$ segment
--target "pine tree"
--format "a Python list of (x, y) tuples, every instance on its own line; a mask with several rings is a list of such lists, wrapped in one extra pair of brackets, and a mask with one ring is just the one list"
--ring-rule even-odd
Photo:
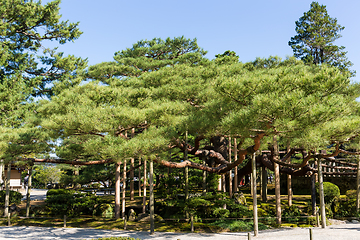
[(321, 5), (317, 2), (312, 2), (309, 11), (304, 13), (304, 15), (297, 21), (295, 30), (298, 34), (292, 37), (288, 44), (293, 50), (294, 56), (301, 59), (306, 63), (321, 64), (325, 63), (339, 68), (348, 71), (352, 64), (347, 58), (346, 55), (345, 47), (335, 45), (334, 42), (341, 37), (340, 32), (345, 29), (343, 26), (339, 25), (336, 18), (332, 18), (329, 16), (325, 5)]

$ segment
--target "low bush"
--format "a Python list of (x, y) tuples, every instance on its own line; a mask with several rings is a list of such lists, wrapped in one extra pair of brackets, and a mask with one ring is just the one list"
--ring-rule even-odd
[[(338, 186), (330, 182), (324, 182), (323, 185), (324, 193), (324, 197), (325, 203), (329, 203), (330, 204), (339, 199), (340, 195), (340, 190)], [(316, 183), (316, 187), (317, 201), (319, 204), (319, 195), (320, 197), (319, 190), (319, 183)]]
[[(248, 221), (234, 220), (218, 220), (220, 221), (216, 221), (210, 224), (211, 225), (220, 227), (224, 229), (227, 229), (233, 232), (246, 231), (253, 231), (254, 229), (253, 223), (252, 221)], [(269, 228), (264, 224), (259, 222), (258, 227), (259, 230), (264, 230)]]
[(88, 215), (92, 215), (97, 204), (99, 204), (99, 198), (93, 194), (89, 193), (85, 193), (77, 192), (73, 190), (59, 189), (50, 189), (47, 193), (46, 201), (45, 199), (48, 212), (51, 215), (61, 216), (65, 215), (70, 216)]
[(357, 195), (356, 190), (350, 190), (346, 191), (346, 198), (339, 201), (339, 202), (335, 216), (338, 217), (342, 218), (343, 217), (360, 217), (360, 212), (356, 212), (356, 199), (357, 201), (356, 193)]
[(299, 217), (303, 215), (304, 215), (300, 209), (295, 205), (291, 205), (293, 206), (286, 206), (282, 211), (282, 216), (286, 222), (291, 223), (298, 222), (300, 218)]
[[(22, 195), (22, 194), (16, 191), (14, 191), (10, 190), (9, 197), (9, 203), (10, 205), (15, 204), (17, 205), (21, 203)], [(3, 205), (5, 202), (5, 200), (6, 190), (1, 190), (0, 193), (0, 200)]]

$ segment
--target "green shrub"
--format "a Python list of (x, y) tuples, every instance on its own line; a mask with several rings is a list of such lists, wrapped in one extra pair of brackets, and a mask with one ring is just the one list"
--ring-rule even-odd
[[(228, 229), (233, 232), (244, 231), (253, 231), (254, 227), (253, 228), (253, 223), (252, 221), (246, 222), (247, 221), (233, 220), (217, 220), (209, 225), (218, 226), (224, 229)], [(264, 230), (269, 228), (264, 224), (262, 223), (259, 223), (258, 228), (260, 230)]]
[(47, 209), (50, 215), (55, 215), (60, 216), (64, 215), (71, 216), (77, 216), (85, 214), (88, 215), (92, 215), (94, 211), (94, 206), (98, 205), (98, 197), (90, 193), (85, 193), (77, 192), (73, 190), (59, 189), (50, 189), (47, 193), (47, 197), (45, 201), (46, 203)]
[(101, 204), (99, 204), (95, 209), (93, 215), (97, 216), (101, 216), (105, 218), (112, 218), (114, 216), (114, 212), (113, 207), (111, 204), (103, 203)]
[[(330, 182), (325, 182), (323, 183), (324, 195), (324, 199), (326, 203), (331, 203), (339, 199), (340, 195), (340, 190), (338, 186)], [(316, 183), (316, 188), (317, 200), (319, 203), (319, 183)]]
[[(10, 190), (9, 195), (9, 203), (10, 205), (15, 204), (17, 205), (21, 203), (22, 195), (22, 194), (16, 191), (14, 191)], [(0, 193), (0, 199), (1, 203), (5, 203), (5, 200), (6, 190), (1, 190)]]
[(356, 190), (350, 190), (346, 191), (346, 198), (341, 200), (338, 205), (337, 208), (337, 210), (335, 214), (336, 217), (358, 217), (360, 216), (360, 212), (356, 212), (356, 199), (357, 201), (356, 194), (357, 194)]
[(282, 211), (282, 216), (286, 222), (292, 223), (294, 222), (298, 222), (300, 218), (299, 218), (302, 214), (301, 210), (295, 205), (291, 205), (293, 206), (286, 206)]

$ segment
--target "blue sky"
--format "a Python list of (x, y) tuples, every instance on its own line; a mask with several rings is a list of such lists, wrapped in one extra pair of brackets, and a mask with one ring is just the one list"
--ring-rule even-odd
[[(295, 35), (295, 23), (304, 13), (310, 9), (311, 0), (223, 0), (219, 1), (175, 0), (130, 1), (126, 0), (62, 0), (60, 12), (63, 20), (68, 20), (72, 22), (80, 22), (79, 29), (85, 33), (73, 43), (68, 43), (59, 47), (59, 51), (80, 57), (88, 58), (90, 65), (113, 60), (114, 53), (130, 47), (139, 40), (147, 39), (185, 36), (187, 38), (197, 38), (199, 46), (208, 52), (206, 58), (213, 59), (216, 54), (222, 53), (227, 50), (235, 51), (242, 62), (252, 61), (257, 57), (279, 56), (283, 59), (294, 54), (288, 45), (288, 41)], [(336, 45), (345, 46), (348, 58), (354, 65), (351, 70), (357, 70), (358, 76), (352, 80), (360, 82), (360, 44), (358, 44), (360, 35), (360, 1), (354, 0), (323, 0), (318, 2), (326, 6), (329, 15), (337, 19), (339, 24), (346, 28), (341, 33), (342, 37), (335, 42)]]

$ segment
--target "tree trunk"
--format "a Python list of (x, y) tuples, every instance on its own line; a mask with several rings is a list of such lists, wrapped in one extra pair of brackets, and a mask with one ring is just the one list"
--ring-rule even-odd
[[(188, 174), (189, 170), (188, 166), (186, 166), (184, 171), (185, 171), (185, 200), (187, 201), (189, 197), (189, 176)], [(188, 159), (187, 141), (188, 133), (186, 130), (185, 139), (185, 147), (186, 145), (184, 155), (184, 161), (187, 161)]]
[(252, 178), (253, 196), (253, 208), (254, 226), (254, 236), (257, 236), (258, 234), (258, 221), (257, 204), (257, 192), (256, 175), (256, 164), (255, 153), (253, 153), (252, 160)]
[(291, 206), (292, 204), (292, 192), (291, 179), (291, 175), (287, 175), (287, 184), (288, 200), (288, 206)]
[(187, 165), (184, 170), (185, 182), (185, 200), (187, 201), (189, 197), (189, 168)]
[[(238, 192), (238, 183), (239, 185), (238, 180), (238, 168), (239, 167), (235, 166), (234, 171), (234, 177), (233, 192)], [(238, 139), (234, 138), (234, 161), (236, 162), (238, 160), (237, 149), (237, 140)]]
[(134, 158), (131, 158), (130, 169), (131, 167), (130, 176), (130, 200), (133, 201), (134, 199)]
[(147, 212), (146, 211), (146, 181), (147, 175), (146, 177), (147, 173), (146, 174), (147, 168), (146, 170), (147, 161), (145, 157), (144, 160), (144, 174), (143, 189), (143, 213)]
[(318, 176), (319, 188), (320, 206), (321, 218), (321, 222), (322, 228), (326, 228), (326, 218), (325, 205), (324, 196), (323, 181), (323, 177), (321, 163), (321, 158), (319, 158), (317, 159), (318, 163)]
[[(290, 207), (292, 204), (292, 189), (291, 176), (289, 173), (287, 176), (287, 185), (288, 201), (288, 206)], [(287, 152), (291, 151), (290, 150), (289, 144), (288, 142)], [(289, 158), (287, 162), (290, 164), (291, 162), (291, 158)]]
[(29, 170), (29, 175), (26, 191), (26, 217), (29, 217), (30, 209), (30, 197), (32, 182), (32, 166)]
[[(276, 222), (277, 224), (281, 224), (281, 200), (280, 185), (280, 181), (279, 164), (278, 164), (274, 162), (274, 166), (275, 184), (275, 189), (276, 207)], [(277, 160), (279, 160), (279, 151), (278, 147), (277, 138), (275, 135), (273, 138), (274, 155), (274, 159)]]
[(312, 174), (311, 177), (311, 194), (312, 208), (312, 212), (315, 217), (316, 213), (316, 174)]
[[(78, 179), (79, 173), (79, 166), (75, 166), (74, 175), (76, 176), (75, 179)], [(81, 187), (82, 186), (78, 183), (75, 183), (74, 188), (75, 189), (80, 189)]]
[(217, 189), (219, 192), (222, 191), (222, 175), (220, 175), (218, 179), (218, 185)]
[(125, 219), (125, 210), (126, 204), (125, 200), (126, 194), (126, 161), (124, 158), (123, 169), (123, 178), (122, 195), (122, 218)]
[(120, 195), (121, 191), (120, 186), (121, 188), (120, 179), (121, 163), (119, 162), (117, 163), (116, 164), (115, 181), (115, 218), (118, 219), (120, 218), (120, 205), (121, 199)]
[(140, 167), (141, 163), (141, 159), (139, 156), (139, 166), (138, 173), (139, 171), (138, 183), (139, 197), (143, 196), (142, 195), (141, 180), (141, 165)]
[(360, 156), (358, 156), (357, 172), (357, 198), (356, 207), (356, 211), (359, 212), (360, 204)]
[(262, 189), (261, 196), (262, 194), (262, 200), (263, 202), (267, 202), (267, 170), (265, 166), (263, 166), (262, 169), (262, 187), (261, 185)]
[[(221, 177), (221, 184), (222, 190), (225, 194), (226, 192), (226, 178), (225, 174), (222, 174)], [(227, 209), (227, 207), (226, 202), (223, 206), (223, 209)]]
[(153, 234), (154, 232), (154, 191), (153, 168), (153, 161), (151, 158), (149, 168), (149, 176), (150, 194), (149, 204), (150, 206), (150, 234)]
[[(231, 199), (232, 197), (233, 192), (232, 181), (232, 168), (229, 172), (229, 195)], [(229, 150), (228, 148), (229, 154), (228, 152), (229, 157), (228, 157), (230, 164), (231, 162), (231, 156), (232, 158), (231, 149), (231, 137), (229, 137)]]
[[(207, 172), (205, 171), (203, 171), (202, 186), (202, 195), (205, 196), (206, 194), (206, 190), (207, 192), (206, 187), (206, 182)], [(206, 163), (205, 160), (203, 160), (203, 165), (207, 164)]]
[(7, 176), (5, 182), (6, 191), (5, 200), (4, 217), (8, 217), (9, 209), (9, 203), (10, 187), (11, 171), (11, 162), (9, 162), (7, 168)]

